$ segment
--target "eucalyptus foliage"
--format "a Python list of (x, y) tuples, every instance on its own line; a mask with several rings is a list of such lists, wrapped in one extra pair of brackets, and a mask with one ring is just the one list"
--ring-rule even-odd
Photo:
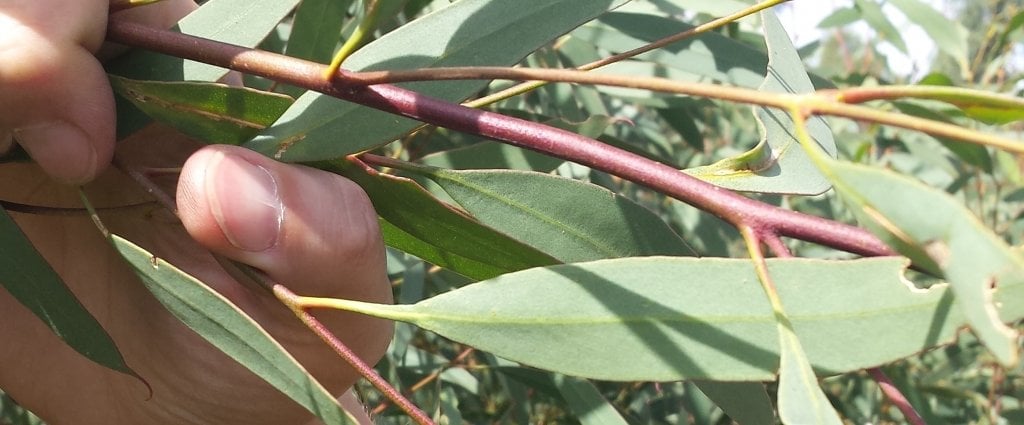
[[(878, 123), (887, 116), (916, 116), (1002, 139), (1019, 138), (1022, 101), (954, 87), (1008, 92), (1017, 75), (992, 71), (984, 61), (1006, 64), (1023, 19), (992, 8), (992, 35), (980, 44), (964, 27), (920, 0), (860, 0), (828, 17), (823, 26), (841, 31), (862, 20), (893, 49), (908, 50), (892, 13), (901, 13), (938, 43), (939, 65), (915, 90), (885, 92), (905, 77), (890, 73), (872, 44), (833, 45), (831, 40), (797, 48), (771, 9), (602, 68), (594, 73), (756, 89), (767, 101), (752, 107), (731, 97), (555, 82), (487, 105), (476, 126), (457, 123), (426, 102), (403, 108), (396, 100), (410, 91), (454, 104), (501, 91), (513, 83), (480, 79), (406, 82), (379, 92), (386, 102), (313, 91), (248, 76), (246, 89), (215, 84), (226, 69), (138, 49), (107, 65), (119, 100), (119, 129), (122, 137), (157, 119), (202, 142), (237, 144), (286, 162), (303, 163), (343, 175), (364, 187), (379, 213), (398, 305), (323, 299), (321, 304), (402, 322), (378, 372), (436, 420), (451, 423), (720, 424), (898, 422), (907, 420), (863, 370), (885, 371), (917, 412), (930, 423), (1022, 420), (1019, 320), (1024, 318), (1024, 184), (1019, 153), (959, 140), (955, 132), (927, 134)], [(650, 43), (750, 5), (741, 1), (515, 0), (395, 0), (370, 15), (363, 0), (258, 1), (212, 0), (180, 23), (179, 32), (325, 63), (359, 25), (373, 24), (372, 38), (341, 65), (350, 72), (464, 66), (572, 68)], [(111, 240), (158, 299), (191, 328), (330, 424), (348, 421), (318, 383), (245, 313), (192, 277), (116, 235)], [(107, 367), (129, 373), (114, 345), (0, 210), (0, 281), (73, 348)], [(803, 112), (829, 112), (807, 94), (879, 86), (872, 108), (886, 115), (857, 122)], [(564, 152), (527, 137), (535, 129), (512, 117), (563, 129), (630, 155), (627, 170), (568, 142)], [(407, 423), (401, 411), (383, 406), (376, 419), (381, 423)], [(667, 180), (698, 191), (694, 197), (667, 189)], [(371, 409), (383, 398), (360, 383)], [(849, 66), (838, 68), (833, 56), (841, 54)], [(778, 258), (763, 259), (762, 243)], [(793, 210), (821, 218), (796, 219)], [(505, 145), (481, 136), (498, 134)]]

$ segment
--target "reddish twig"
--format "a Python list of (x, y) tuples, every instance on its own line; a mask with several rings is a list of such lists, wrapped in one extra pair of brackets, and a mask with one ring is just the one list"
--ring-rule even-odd
[(322, 78), (324, 65), (272, 53), (241, 47), (113, 19), (108, 26), (108, 38), (112, 41), (232, 69), (312, 90), (373, 108), (459, 131), (476, 134), (585, 165), (646, 186), (709, 212), (733, 224), (751, 227), (761, 233), (770, 233), (800, 239), (867, 256), (893, 255), (893, 251), (866, 230), (818, 217), (807, 215), (764, 204), (689, 176), (674, 168), (573, 133), (532, 122), (465, 107), (390, 85), (354, 86), (343, 77), (328, 81)]
[(388, 399), (394, 403), (416, 423), (422, 425), (432, 425), (435, 423), (424, 412), (403, 396), (371, 367), (352, 351), (314, 316), (294, 302), (298, 296), (282, 285), (278, 284), (272, 284), (274, 294), (294, 312), (298, 318), (318, 336), (341, 357)]
[(885, 396), (901, 411), (908, 423), (915, 425), (926, 425), (926, 423), (906, 398), (884, 372), (879, 367), (866, 370), (869, 374), (877, 383)]

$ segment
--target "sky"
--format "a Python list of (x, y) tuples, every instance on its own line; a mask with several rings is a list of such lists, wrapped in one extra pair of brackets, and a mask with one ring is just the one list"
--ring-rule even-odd
[[(878, 49), (887, 56), (891, 68), (899, 75), (912, 75), (919, 78), (928, 72), (928, 68), (936, 54), (937, 48), (930, 38), (917, 25), (908, 25), (906, 18), (893, 7), (887, 6), (882, 9), (887, 12), (894, 26), (903, 29), (901, 35), (908, 47), (909, 55), (903, 53), (888, 43), (881, 44)], [(805, 45), (819, 38), (824, 34), (817, 26), (823, 19), (837, 9), (843, 7), (852, 7), (853, 0), (795, 0), (780, 6), (776, 9), (783, 24), (794, 40), (794, 44), (798, 47)], [(865, 23), (861, 22), (851, 25), (851, 29), (868, 37), (873, 33)], [(942, 12), (946, 13), (943, 0), (922, 0)]]

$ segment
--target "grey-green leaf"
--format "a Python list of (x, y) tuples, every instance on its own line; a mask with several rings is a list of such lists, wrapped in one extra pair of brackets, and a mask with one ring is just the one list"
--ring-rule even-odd
[[(379, 317), (410, 322), (444, 336), (518, 362), (574, 376), (621, 381), (671, 381), (689, 379), (728, 381), (773, 381), (779, 369), (779, 334), (775, 317), (749, 260), (737, 259), (650, 257), (618, 259), (531, 269), (472, 284), (412, 305), (380, 305), (338, 300), (338, 307)], [(953, 340), (964, 319), (959, 309), (951, 308), (952, 298), (943, 284), (927, 290), (911, 289), (903, 276), (906, 260), (897, 257), (844, 261), (797, 259), (769, 259), (767, 265), (803, 350), (818, 373), (835, 374), (880, 365)], [(997, 295), (1004, 321), (1024, 318), (1024, 285), (1017, 281), (1000, 286)]]
[[(360, 49), (345, 61), (345, 68), (358, 71), (365, 70), (405, 69), (446, 66), (513, 65), (542, 45), (615, 6), (624, 0), (462, 0), (401, 27)], [(279, 121), (246, 145), (254, 150), (287, 161), (310, 161), (336, 158), (392, 141), (416, 127), (417, 122), (315, 93), (307, 93), (298, 99)], [(479, 81), (448, 81), (407, 84), (403, 86), (429, 96), (455, 101), (468, 97), (487, 83)]]
[[(739, 156), (725, 159), (714, 164), (685, 170), (689, 174), (714, 184), (731, 189), (751, 192), (813, 195), (823, 193), (831, 186), (800, 146), (794, 133), (794, 123), (787, 112), (771, 108), (757, 107), (755, 113), (762, 135), (761, 142), (751, 150)], [(759, 90), (775, 93), (810, 93), (814, 89), (792, 42), (776, 16), (770, 10), (761, 13), (763, 19), (769, 54), (768, 73)], [(821, 117), (813, 117), (808, 120), (808, 131), (820, 147), (834, 157), (837, 153), (831, 130)]]
[(783, 424), (800, 424), (843, 425), (842, 421), (821, 388), (797, 336), (787, 321), (783, 320), (779, 325), (780, 362), (779, 369), (778, 404), (779, 416)]
[(913, 260), (916, 265), (936, 275), (945, 277), (950, 283), (958, 305), (971, 327), (981, 340), (1004, 365), (1015, 365), (1019, 360), (1018, 332), (1001, 322), (993, 296), (994, 288), (1024, 283), (1024, 259), (987, 228), (958, 200), (946, 193), (890, 171), (840, 161), (829, 161), (824, 164), (837, 190), (850, 205), (858, 220), (892, 247)]
[(449, 170), (424, 167), (414, 167), (407, 170), (428, 177), (440, 186), (465, 209), (482, 222), (516, 238), (564, 262), (576, 262), (619, 257), (661, 255), (696, 255), (667, 224), (651, 211), (622, 196), (590, 183), (540, 173), (505, 170)]
[(112, 241), (115, 247), (134, 269), (145, 285), (172, 314), (212, 344), (301, 405), (329, 425), (358, 423), (338, 403), (336, 399), (318, 382), (276, 341), (252, 319), (222, 296), (198, 280), (123, 238), (113, 234)]
[[(113, 370), (133, 376), (137, 376), (126, 364), (114, 342), (93, 316), (86, 310), (56, 272), (37, 251), (19, 227), (4, 210), (0, 208), (0, 247), (4, 247), (0, 259), (0, 285), (41, 320), (56, 335), (71, 347), (94, 362)], [(6, 343), (17, 343), (17, 341), (7, 341)]]
[(204, 142), (237, 145), (250, 139), (275, 121), (294, 102), (289, 96), (214, 83), (142, 81), (110, 76), (114, 90), (152, 118), (169, 125), (191, 137)]

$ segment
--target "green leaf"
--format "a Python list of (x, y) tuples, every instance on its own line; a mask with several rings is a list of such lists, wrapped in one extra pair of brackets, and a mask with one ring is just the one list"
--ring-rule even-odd
[(404, 170), (429, 178), (440, 186), (458, 203), (483, 223), (518, 239), (563, 262), (569, 263), (607, 258), (658, 255), (696, 255), (679, 236), (651, 211), (622, 196), (590, 183), (538, 173), (506, 170), (452, 170), (415, 166)]
[[(212, 0), (205, 3), (198, 9), (179, 21), (175, 29), (183, 33), (246, 47), (256, 47), (294, 7), (301, 0)], [(137, 49), (105, 64), (107, 71), (112, 74), (138, 80), (214, 82), (229, 72), (223, 68)], [(118, 102), (118, 137), (124, 137), (138, 130), (150, 122), (147, 116), (127, 102)]]
[(877, 38), (881, 40), (887, 41), (902, 52), (907, 54), (908, 50), (899, 30), (893, 25), (880, 6), (875, 0), (854, 0), (855, 8), (860, 11), (861, 15), (864, 20), (877, 34)]
[(974, 217), (961, 202), (950, 195), (893, 172), (839, 161), (830, 161), (824, 164), (837, 190), (848, 203), (860, 222), (881, 238), (890, 246), (913, 260), (915, 265), (937, 276), (944, 277), (949, 281), (959, 307), (973, 330), (1003, 365), (1016, 365), (1019, 359), (1018, 332), (1002, 323), (993, 298), (993, 288), (1024, 283), (1024, 259)]
[[(726, 159), (710, 165), (684, 170), (690, 175), (729, 189), (754, 192), (814, 195), (827, 191), (831, 186), (800, 146), (793, 132), (794, 124), (788, 112), (769, 108), (757, 107), (755, 113), (762, 135), (761, 141), (751, 150), (739, 156)], [(768, 73), (759, 90), (774, 93), (808, 93), (814, 90), (801, 61), (789, 37), (775, 15), (770, 10), (761, 13), (763, 19), (769, 54)], [(831, 130), (821, 117), (812, 117), (808, 122), (808, 130), (820, 147), (834, 157), (837, 153)]]
[(787, 320), (780, 318), (779, 329), (780, 356), (778, 398), (779, 416), (783, 424), (821, 424), (842, 425), (843, 423), (823, 392), (801, 345), (800, 341)]
[(287, 96), (245, 88), (213, 83), (139, 81), (114, 76), (109, 76), (114, 90), (152, 118), (169, 125), (191, 137), (209, 143), (231, 144), (236, 145), (247, 141), (271, 124), (290, 106), (294, 100)]
[(619, 413), (612, 404), (607, 401), (593, 384), (586, 380), (557, 374), (554, 378), (554, 383), (562, 397), (579, 420), (582, 425), (627, 425), (628, 423)]
[(705, 381), (692, 381), (698, 388), (702, 392), (717, 405), (734, 421), (742, 425), (775, 425), (775, 415), (771, 400), (763, 383), (757, 382), (727, 382)]
[(320, 168), (340, 174), (359, 184), (368, 195), (380, 217), (386, 244), (417, 256), (427, 261), (477, 280), (488, 279), (504, 273), (540, 266), (556, 264), (557, 260), (541, 252), (484, 225), (440, 202), (410, 179), (381, 174), (338, 162), (317, 163)]
[(4, 210), (0, 208), (0, 247), (4, 247), (0, 259), (0, 285), (41, 320), (52, 332), (72, 348), (94, 362), (115, 371), (138, 377), (126, 364), (114, 342), (93, 316), (86, 310), (56, 272), (36, 250), (22, 231)]
[(258, 324), (224, 297), (196, 279), (163, 260), (154, 256), (126, 239), (113, 235), (111, 239), (115, 247), (134, 269), (145, 285), (171, 313), (202, 337), (328, 424), (356, 424), (356, 420), (338, 404), (337, 399), (318, 382), (276, 341)]
[[(409, 322), (449, 338), (524, 364), (575, 376), (617, 381), (671, 381), (689, 379), (725, 381), (774, 381), (780, 364), (778, 324), (749, 259), (653, 257), (606, 260), (525, 270), (466, 286), (412, 305), (382, 305), (336, 300), (336, 307), (379, 317)], [(796, 334), (810, 362), (819, 373), (833, 374), (875, 367), (951, 341), (965, 321), (943, 285), (926, 290), (911, 289), (902, 275), (907, 261), (898, 257), (845, 261), (797, 259), (768, 259), (768, 267)], [(1005, 321), (1024, 317), (1024, 285), (1014, 282), (998, 290)]]
[(295, 12), (290, 33), (285, 51), (285, 55), (321, 63), (329, 63), (340, 40), (342, 28), (353, 0), (303, 0)]
[(890, 3), (904, 13), (909, 20), (922, 28), (939, 49), (954, 58), (965, 70), (968, 63), (968, 31), (958, 22), (951, 20), (938, 11), (934, 7), (919, 0), (889, 0)]
[[(501, 0), (462, 0), (403, 26), (365, 46), (346, 60), (345, 67), (354, 71), (417, 68), (446, 66), (513, 65), (534, 50), (562, 34), (619, 4), (624, 0), (523, 0), (512, 2)], [(315, 93), (306, 93), (275, 124), (246, 145), (252, 149), (285, 161), (309, 161), (330, 159), (365, 150), (392, 141), (416, 127), (417, 122)], [(448, 81), (404, 84), (403, 86), (426, 95), (454, 101), (465, 99), (487, 84), (480, 81)]]

